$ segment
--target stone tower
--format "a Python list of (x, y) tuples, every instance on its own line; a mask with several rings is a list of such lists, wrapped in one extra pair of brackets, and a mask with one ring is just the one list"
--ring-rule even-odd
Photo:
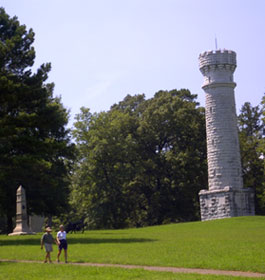
[(201, 190), (199, 194), (200, 199), (201, 217), (202, 220), (207, 220), (239, 216), (254, 215), (254, 194), (252, 190), (243, 188), (241, 165), (240, 150), (238, 137), (237, 122), (234, 93), (235, 84), (233, 76), (236, 66), (236, 52), (225, 50), (218, 50), (201, 53), (199, 57), (199, 68), (204, 77), (204, 82), (202, 87), (206, 95), (206, 122), (207, 144), (208, 178), (209, 190)]

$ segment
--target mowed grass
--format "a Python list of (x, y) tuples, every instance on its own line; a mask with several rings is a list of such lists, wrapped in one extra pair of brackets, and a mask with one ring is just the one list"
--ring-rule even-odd
[(148, 280), (227, 280), (231, 279), (236, 280), (253, 280), (258, 278), (237, 277), (210, 275), (186, 274), (179, 274), (167, 272), (161, 272), (145, 271), (141, 269), (128, 269), (104, 267), (90, 267), (69, 265), (47, 264), (9, 263), (0, 263), (0, 280), (36, 280), (34, 279), (43, 280), (49, 279), (58, 280), (68, 280), (72, 279), (77, 280), (131, 280), (135, 279)]
[[(130, 264), (156, 266), (167, 266), (193, 268), (204, 268), (261, 272), (265, 273), (265, 217), (257, 216), (253, 217), (242, 217), (227, 219), (204, 222), (195, 222), (149, 227), (137, 229), (113, 230), (88, 231), (83, 234), (68, 234), (69, 252), (69, 262), (78, 262)], [(23, 236), (11, 237), (0, 235), (0, 259), (37, 260), (42, 260), (44, 257), (44, 252), (40, 250), (40, 240), (41, 234), (33, 236)], [(55, 260), (57, 250), (55, 246), (51, 257)]]

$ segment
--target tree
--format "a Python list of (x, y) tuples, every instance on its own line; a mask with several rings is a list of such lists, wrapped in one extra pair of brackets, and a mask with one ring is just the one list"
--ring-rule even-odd
[(92, 115), (87, 108), (82, 108), (81, 112), (76, 118), (74, 134), (79, 152), (79, 160), (74, 175), (74, 181), (72, 195), (72, 202), (87, 215), (90, 226), (96, 228), (120, 228), (128, 226), (139, 226), (159, 224), (175, 221), (197, 219), (199, 215), (198, 193), (202, 185), (207, 184), (206, 154), (204, 112), (195, 101), (196, 97), (187, 90), (174, 90), (169, 92), (165, 91), (158, 92), (153, 98), (146, 101), (144, 95), (128, 96), (118, 104), (114, 104), (109, 111)]
[(68, 175), (71, 162), (74, 157), (74, 147), (70, 140), (69, 130), (66, 129), (69, 114), (62, 104), (60, 98), (53, 96), (54, 83), (45, 83), (51, 68), (50, 63), (41, 65), (36, 73), (32, 73), (31, 68), (34, 64), (35, 52), (32, 46), (34, 39), (34, 34), (32, 30), (27, 31), (25, 26), (20, 24), (16, 17), (11, 18), (6, 14), (4, 9), (0, 7), (0, 128), (0, 187), (1, 213), (8, 219), (8, 231), (12, 231), (12, 219), (15, 215), (16, 203), (16, 189), (21, 184), (25, 187), (27, 195), (28, 212), (31, 213), (51, 215), (63, 210), (66, 206), (69, 181)]
[(81, 216), (85, 214), (89, 217), (89, 223), (90, 227), (103, 228), (120, 228), (126, 226), (126, 221), (129, 209), (129, 198), (126, 193), (126, 185), (133, 176), (135, 171), (132, 165), (136, 162), (134, 148), (136, 144), (133, 140), (132, 132), (134, 133), (137, 125), (134, 118), (122, 113), (118, 111), (106, 112), (92, 115), (87, 108), (81, 108), (81, 114), (77, 115), (77, 122), (74, 124), (76, 128), (73, 133), (77, 142), (77, 147), (79, 151), (79, 160), (73, 179), (73, 186), (72, 197), (74, 202), (75, 208), (79, 208)]
[(140, 178), (145, 178), (144, 186), (145, 192), (149, 207), (147, 222), (154, 224), (159, 224), (166, 222), (194, 220), (199, 218), (199, 214), (198, 193), (202, 186), (207, 184), (205, 128), (204, 112), (202, 108), (197, 108), (196, 95), (192, 95), (188, 90), (160, 91), (150, 100), (142, 116), (139, 129), (140, 135), (142, 162), (144, 168)]
[(249, 187), (254, 188), (255, 192), (255, 202), (256, 214), (265, 214), (265, 203), (264, 166), (264, 150), (262, 153), (262, 143), (264, 136), (265, 125), (261, 118), (264, 113), (264, 109), (261, 109), (260, 106), (252, 106), (248, 101), (242, 106), (240, 115), (238, 116), (239, 132), (239, 136), (241, 149), (242, 167), (243, 175), (244, 187)]

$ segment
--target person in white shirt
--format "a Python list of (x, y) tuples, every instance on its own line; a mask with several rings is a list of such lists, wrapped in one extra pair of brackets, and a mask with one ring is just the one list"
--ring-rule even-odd
[(62, 249), (64, 249), (65, 264), (66, 262), (67, 264), (67, 248), (68, 246), (66, 238), (66, 232), (64, 230), (64, 226), (62, 225), (60, 225), (60, 231), (58, 231), (57, 235), (58, 249), (57, 262), (59, 262), (60, 254), (61, 256)]

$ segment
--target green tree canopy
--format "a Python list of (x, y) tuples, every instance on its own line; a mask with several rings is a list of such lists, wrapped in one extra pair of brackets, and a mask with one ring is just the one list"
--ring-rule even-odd
[(255, 191), (255, 202), (256, 214), (265, 214), (265, 183), (264, 181), (265, 175), (264, 156), (265, 152), (263, 144), (264, 143), (265, 123), (263, 118), (262, 120), (262, 116), (264, 116), (264, 107), (256, 106), (253, 107), (249, 102), (246, 102), (241, 109), (240, 115), (238, 116), (239, 132), (239, 136), (241, 149), (242, 167), (243, 175), (244, 187), (252, 187)]
[(92, 115), (87, 108), (82, 108), (81, 113), (77, 115), (73, 133), (77, 143), (80, 157), (74, 175), (72, 198), (72, 203), (80, 210), (80, 215), (85, 214), (88, 218), (89, 226), (97, 228), (121, 228), (127, 226), (139, 226), (159, 224), (175, 221), (199, 219), (198, 191), (207, 184), (206, 152), (204, 112), (195, 101), (197, 95), (193, 95), (187, 90), (159, 91), (153, 98), (146, 100), (144, 95), (128, 96), (121, 102), (112, 106), (110, 111)]
[(70, 142), (69, 131), (65, 128), (68, 121), (68, 113), (62, 104), (60, 98), (53, 97), (54, 84), (46, 83), (51, 66), (50, 64), (43, 64), (33, 75), (31, 68), (34, 62), (35, 52), (32, 46), (34, 39), (34, 34), (32, 30), (27, 31), (25, 26), (20, 24), (16, 17), (11, 18), (6, 14), (4, 9), (0, 7), (0, 137), (0, 212), (8, 218), (8, 230), (12, 231), (12, 219), (15, 215), (16, 203), (16, 189), (22, 184), (26, 190), (29, 213), (52, 215), (63, 210), (66, 206), (69, 182), (67, 176), (69, 171), (68, 166), (74, 155), (74, 147)]

